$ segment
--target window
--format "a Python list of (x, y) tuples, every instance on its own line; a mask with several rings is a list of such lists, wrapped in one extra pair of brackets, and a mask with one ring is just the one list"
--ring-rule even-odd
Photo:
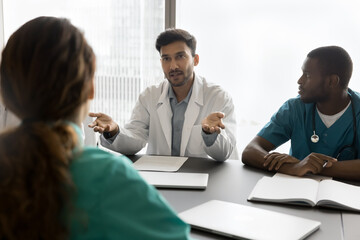
[[(186, 29), (198, 39), (198, 53), (201, 61), (195, 71), (209, 80), (220, 84), (232, 95), (236, 108), (238, 124), (238, 148), (240, 153), (246, 145), (269, 120), (271, 116), (287, 99), (297, 96), (298, 89), (297, 81), (302, 73), (301, 66), (308, 52), (320, 46), (333, 45), (341, 46), (348, 51), (353, 60), (354, 69), (350, 87), (360, 92), (360, 46), (360, 16), (358, 12), (360, 4), (357, 0), (320, 0), (316, 1), (308, 0), (295, 1), (279, 0), (255, 0), (251, 1), (237, 0), (177, 0), (176, 11), (176, 21), (177, 27)], [(286, 152), (290, 149), (288, 144), (281, 149)]]
[(165, 0), (105, 0), (101, 1), (95, 0), (33, 0), (29, 1), (23, 0), (3, 0), (4, 18), (4, 33), (6, 42), (10, 35), (22, 25), (29, 20), (39, 16), (49, 16), (64, 17), (70, 19), (73, 24), (85, 32), (85, 36), (94, 50), (97, 57), (97, 69), (95, 78), (96, 90), (96, 95), (91, 107), (91, 111), (102, 112), (110, 115), (121, 125), (130, 118), (131, 111), (140, 93), (146, 86), (160, 82), (163, 78), (158, 53), (155, 48), (155, 41), (158, 34), (164, 30)]
[[(176, 0), (176, 27), (185, 29), (197, 37), (200, 63), (195, 69), (198, 74), (204, 76), (207, 80), (220, 84), (232, 95), (236, 108), (238, 123), (238, 147), (240, 152), (277, 110), (285, 100), (297, 95), (297, 81), (300, 76), (302, 63), (309, 51), (320, 46), (337, 45), (344, 47), (352, 57), (355, 69), (349, 86), (355, 90), (360, 90), (360, 47), (360, 16), (357, 12), (360, 6), (357, 0), (320, 0), (316, 1), (306, 0), (291, 1), (283, 0), (255, 0), (251, 1), (239, 0)], [(11, 33), (28, 20), (41, 15), (64, 17), (69, 18), (73, 24), (84, 31), (86, 37), (97, 55), (96, 94), (91, 110), (110, 114), (121, 126), (127, 121), (139, 94), (145, 87), (162, 81), (163, 77), (158, 54), (154, 46), (157, 35), (164, 30), (165, 20), (165, 2), (171, 6), (168, 16), (172, 14), (174, 0), (78, 0), (74, 1), (68, 0), (3, 0), (5, 43)], [(288, 151), (288, 145), (282, 149)]]

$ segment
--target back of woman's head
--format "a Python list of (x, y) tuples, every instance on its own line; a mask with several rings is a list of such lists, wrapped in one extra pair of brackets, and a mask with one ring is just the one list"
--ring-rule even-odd
[(73, 186), (69, 172), (69, 164), (73, 154), (73, 149), (78, 144), (76, 133), (66, 121), (73, 119), (88, 99), (93, 90), (92, 84), (95, 68), (95, 57), (91, 48), (87, 43), (82, 33), (67, 20), (50, 17), (39, 17), (28, 22), (18, 29), (9, 39), (3, 51), (0, 69), (0, 91), (4, 105), (23, 121), (19, 127), (5, 131), (0, 136), (0, 239), (65, 239), (68, 233), (68, 227), (66, 218)]
[(40, 17), (26, 23), (11, 36), (2, 54), (1, 73), (1, 94), (5, 105), (21, 119), (36, 119), (54, 121), (65, 118), (74, 113), (81, 103), (87, 100), (87, 95), (90, 90), (93, 71), (93, 54), (91, 49), (87, 44), (82, 33), (73, 26), (68, 20), (48, 17)]

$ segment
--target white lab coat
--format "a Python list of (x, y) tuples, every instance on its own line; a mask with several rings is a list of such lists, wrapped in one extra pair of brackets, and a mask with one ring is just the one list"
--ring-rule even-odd
[[(234, 106), (231, 98), (220, 86), (209, 83), (202, 77), (195, 75), (195, 80), (193, 86), (192, 93), (185, 114), (185, 118), (182, 133), (180, 152), (180, 156), (205, 157), (211, 157), (216, 160), (220, 161), (224, 161), (229, 158), (232, 153), (232, 159), (238, 159), (238, 155), (236, 147), (236, 121), (234, 111)], [(171, 155), (172, 127), (172, 112), (168, 95), (169, 82), (166, 80), (156, 86), (150, 86), (141, 93), (134, 109), (130, 120), (124, 127), (120, 127), (120, 131), (118, 135), (112, 143), (101, 136), (101, 144), (105, 147), (123, 154), (130, 155), (137, 153), (148, 143), (147, 154), (166, 155)], [(225, 117), (223, 121), (225, 129), (221, 131), (213, 145), (207, 147), (204, 142), (201, 133), (202, 129), (201, 125), (201, 121), (211, 113), (218, 111), (225, 113)]]

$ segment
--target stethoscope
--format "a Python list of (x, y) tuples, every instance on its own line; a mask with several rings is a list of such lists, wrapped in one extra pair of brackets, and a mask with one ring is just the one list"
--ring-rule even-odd
[[(355, 145), (357, 134), (356, 118), (355, 114), (354, 103), (353, 103), (351, 95), (349, 95), (351, 103), (350, 104), (352, 109), (353, 125), (353, 130), (354, 134), (352, 144), (350, 145), (342, 146), (344, 147), (340, 148), (339, 152), (337, 155), (337, 159), (341, 153), (342, 152), (347, 148), (351, 148), (353, 150), (351, 150), (355, 155), (356, 157), (357, 153), (357, 150), (355, 146)], [(316, 134), (315, 129), (316, 128), (315, 123), (315, 116), (316, 104), (315, 102), (313, 107), (312, 122), (313, 134), (310, 139), (311, 141), (311, 142), (315, 143), (319, 142), (320, 139), (318, 135)]]

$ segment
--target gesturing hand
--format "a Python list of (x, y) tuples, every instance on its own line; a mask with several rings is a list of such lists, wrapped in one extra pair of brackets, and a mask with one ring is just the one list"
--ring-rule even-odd
[(222, 122), (222, 118), (226, 117), (225, 116), (225, 114), (221, 112), (216, 112), (209, 114), (207, 117), (202, 120), (202, 127), (203, 131), (210, 134), (216, 132), (219, 134), (221, 130), (225, 128), (225, 126)]
[(93, 122), (88, 125), (88, 127), (93, 128), (94, 132), (104, 133), (105, 132), (109, 132), (111, 136), (115, 135), (118, 132), (119, 128), (117, 124), (113, 121), (111, 117), (105, 114), (101, 113), (89, 113), (89, 116), (92, 117), (96, 117), (96, 118)]

